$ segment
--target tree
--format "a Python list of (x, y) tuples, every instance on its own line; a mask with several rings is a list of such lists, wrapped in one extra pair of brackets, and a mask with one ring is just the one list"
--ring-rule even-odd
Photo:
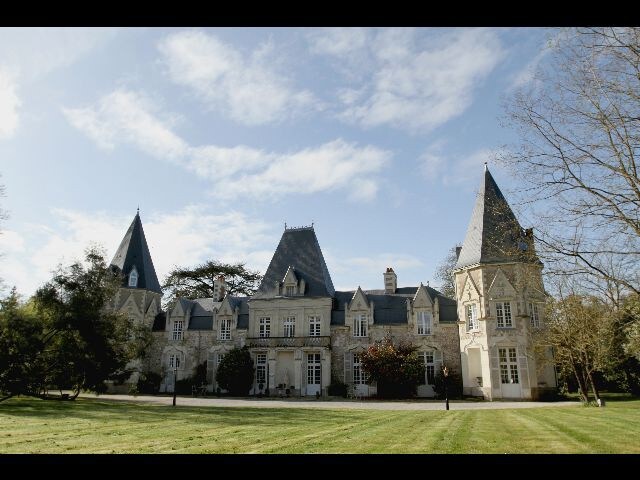
[(377, 388), (378, 396), (382, 398), (407, 398), (415, 395), (419, 384), (424, 383), (425, 373), (424, 363), (416, 355), (417, 347), (407, 341), (401, 341), (395, 344), (389, 335), (381, 341), (376, 342), (370, 346), (362, 356), (362, 365), (370, 380), (377, 382)]
[(252, 386), (255, 372), (252, 358), (246, 346), (242, 348), (234, 348), (226, 354), (217, 369), (216, 378), (218, 384), (220, 388), (228, 390), (233, 396), (246, 396)]
[[(8, 218), (8, 215), (6, 211), (1, 208), (0, 209), (0, 223)], [(0, 184), (0, 198), (3, 198), (5, 195), (5, 189), (4, 185)], [(4, 282), (2, 278), (0, 278), (0, 292), (4, 292)], [(0, 252), (0, 257), (2, 256), (2, 252)], [(0, 229), (0, 234), (2, 234), (1, 230)]]
[(246, 269), (245, 263), (229, 264), (211, 260), (191, 268), (174, 268), (166, 277), (163, 286), (166, 304), (172, 304), (179, 298), (204, 298), (214, 296), (214, 284), (220, 277), (224, 277), (226, 293), (232, 295), (250, 296), (256, 291), (262, 278), (259, 272)]
[(92, 248), (87, 250), (85, 258), (87, 266), (77, 262), (66, 268), (60, 267), (50, 282), (38, 289), (29, 307), (20, 307), (15, 292), (2, 305), (2, 349), (7, 355), (0, 364), (1, 387), (7, 398), (18, 394), (44, 396), (48, 386), (55, 385), (61, 389), (74, 389), (74, 400), (82, 389), (98, 392), (106, 391), (106, 380), (120, 382), (128, 378), (132, 372), (128, 365), (131, 360), (143, 357), (148, 346), (149, 336), (143, 326), (136, 326), (126, 316), (112, 312), (110, 306), (122, 279), (109, 268), (101, 252)]
[(588, 403), (590, 387), (597, 401), (600, 397), (598, 387), (594, 377), (594, 372), (603, 372), (610, 368), (615, 360), (612, 352), (614, 332), (610, 308), (599, 297), (571, 294), (559, 299), (548, 298), (544, 325), (533, 333), (532, 338), (538, 358), (545, 358), (546, 349), (553, 348), (555, 363), (563, 375), (573, 377), (577, 383), (580, 396), (583, 402)]
[(43, 324), (29, 307), (21, 304), (15, 286), (8, 297), (0, 302), (0, 392), (5, 396), (2, 400), (20, 393), (37, 392), (42, 391), (43, 383), (41, 373), (44, 367), (42, 359), (40, 355), (43, 350)]
[(640, 28), (578, 28), (561, 31), (552, 44), (548, 62), (542, 62), (532, 82), (516, 92), (506, 106), (507, 122), (516, 128), (520, 138), (519, 144), (507, 149), (501, 157), (525, 183), (524, 200), (532, 206), (532, 217), (539, 219), (536, 238), (542, 248), (547, 268), (562, 275), (581, 275), (603, 283), (606, 290), (622, 289), (640, 294), (640, 180), (636, 163), (640, 134)]
[(450, 249), (444, 260), (438, 265), (435, 276), (440, 282), (440, 290), (446, 297), (455, 298), (455, 289), (453, 272), (457, 262), (457, 256), (456, 252), (458, 244)]

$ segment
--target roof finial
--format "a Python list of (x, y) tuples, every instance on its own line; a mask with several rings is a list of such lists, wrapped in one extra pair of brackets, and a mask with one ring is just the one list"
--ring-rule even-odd
[(138, 204), (137, 211), (137, 215), (139, 215), (139, 206)]
[(486, 173), (488, 170), (487, 162), (485, 160), (484, 165), (485, 168), (484, 169)]
[(285, 231), (287, 228), (287, 224), (285, 220), (284, 225)]

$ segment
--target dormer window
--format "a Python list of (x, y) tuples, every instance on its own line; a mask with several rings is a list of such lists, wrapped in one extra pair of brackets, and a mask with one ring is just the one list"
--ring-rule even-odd
[(287, 296), (291, 296), (295, 295), (295, 286), (291, 285), (289, 285), (285, 287), (285, 295)]
[(128, 286), (131, 287), (137, 287), (138, 281), (138, 275), (137, 271), (134, 266), (129, 275), (129, 279)]

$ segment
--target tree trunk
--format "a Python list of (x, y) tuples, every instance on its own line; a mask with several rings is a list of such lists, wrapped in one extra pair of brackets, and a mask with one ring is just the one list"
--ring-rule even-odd
[(572, 368), (574, 372), (575, 377), (578, 384), (579, 394), (580, 392), (581, 400), (585, 403), (589, 403), (588, 389), (585, 382), (584, 378), (580, 375), (576, 366), (574, 362), (572, 362)]
[(592, 376), (591, 371), (588, 371), (588, 376), (590, 384), (591, 384), (595, 399), (598, 406), (601, 406), (601, 402), (598, 390)]

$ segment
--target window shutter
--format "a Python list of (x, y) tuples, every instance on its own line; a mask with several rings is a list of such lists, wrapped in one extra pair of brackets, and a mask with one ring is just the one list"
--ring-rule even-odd
[[(302, 368), (302, 381), (301, 386), (303, 389), (306, 388), (307, 384), (308, 376), (308, 369), (307, 354), (303, 352), (302, 357), (303, 355)], [(305, 394), (303, 390), (303, 395)]]
[[(490, 359), (491, 381), (491, 385), (494, 390), (499, 390), (501, 386), (499, 358), (498, 357), (498, 347), (494, 346), (490, 348)], [(486, 385), (484, 378), (483, 380), (483, 385)]]
[[(528, 367), (528, 360), (526, 354), (521, 354), (519, 358), (518, 365), (520, 380), (522, 388), (530, 388), (529, 374)], [(522, 348), (518, 350), (523, 350)]]
[(344, 383), (349, 385), (353, 383), (353, 352), (346, 352), (344, 355)]
[(443, 352), (440, 350), (435, 350), (434, 353), (434, 374), (436, 375), (440, 372), (442, 371), (443, 357)]
[(214, 378), (214, 353), (209, 352), (207, 360), (207, 371), (206, 375), (207, 381), (209, 384), (213, 384)]

